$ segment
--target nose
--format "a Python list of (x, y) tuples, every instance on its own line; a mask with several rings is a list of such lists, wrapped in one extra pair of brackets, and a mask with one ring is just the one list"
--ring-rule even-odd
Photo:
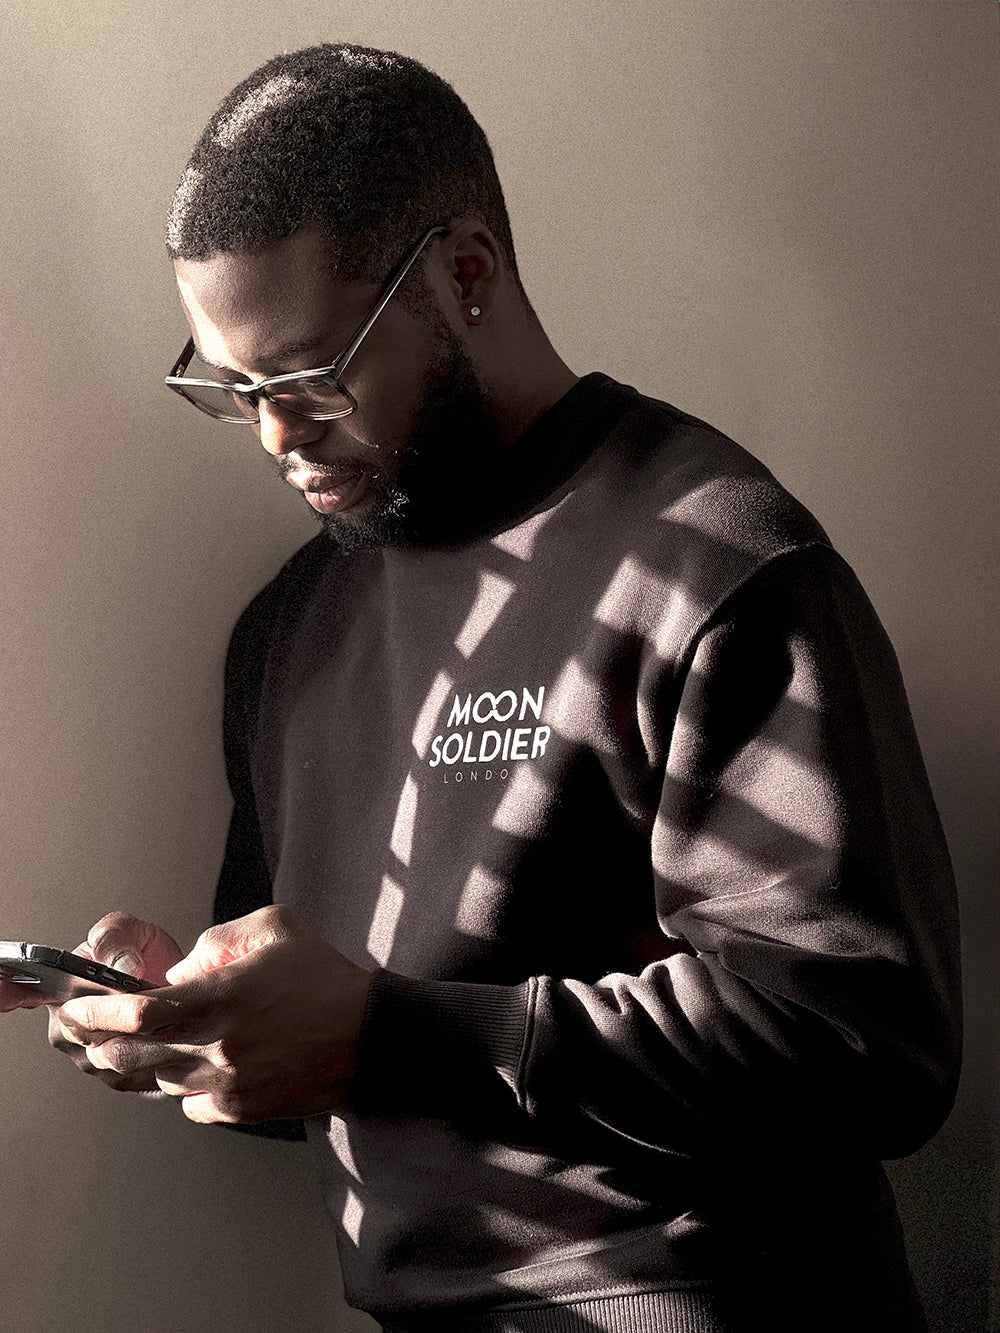
[(292, 413), (268, 400), (261, 397), (258, 404), (260, 419), (257, 425), (257, 431), (261, 444), (272, 457), (280, 457), (318, 442), (326, 436), (328, 422), (312, 420)]

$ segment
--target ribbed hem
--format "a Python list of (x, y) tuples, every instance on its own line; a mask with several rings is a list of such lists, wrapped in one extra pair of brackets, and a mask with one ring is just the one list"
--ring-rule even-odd
[(439, 1310), (416, 1315), (387, 1317), (382, 1322), (383, 1333), (731, 1333), (732, 1326), (722, 1321), (711, 1293), (701, 1290), (673, 1290), (584, 1300), (556, 1305), (511, 1307), (482, 1312), (466, 1310), (459, 1314)]
[(428, 1113), (469, 1100), (474, 1102), (487, 1092), (483, 1082), (492, 1080), (507, 1094), (500, 1079), (516, 1092), (518, 1070), (525, 1044), (532, 982), (511, 986), (416, 979), (383, 970), (374, 973), (363, 1030), (358, 1070), (351, 1093), (356, 1110), (369, 1114), (391, 1114), (398, 1110)]

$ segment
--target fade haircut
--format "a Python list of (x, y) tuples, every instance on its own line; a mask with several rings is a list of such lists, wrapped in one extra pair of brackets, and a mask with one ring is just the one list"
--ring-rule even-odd
[(318, 224), (328, 242), (330, 263), (338, 279), (381, 282), (426, 229), (465, 216), (475, 216), (489, 227), (520, 290), (507, 208), (486, 135), (450, 85), (415, 60), (395, 53), (355, 45), (327, 43), (274, 57), (238, 85), (221, 104), (198, 141), (176, 191), (168, 217), (167, 248), (173, 259), (201, 260), (219, 252), (252, 252), (286, 237), (305, 224)]

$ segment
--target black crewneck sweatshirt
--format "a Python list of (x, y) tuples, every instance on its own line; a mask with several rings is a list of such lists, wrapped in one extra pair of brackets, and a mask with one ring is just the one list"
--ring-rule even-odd
[(947, 1114), (957, 1074), (957, 953), (952, 878), (891, 648), (861, 588), (813, 518), (748, 454), (709, 426), (598, 374), (583, 379), (511, 449), (488, 494), (474, 497), (438, 546), (341, 556), (324, 537), (307, 544), (247, 609), (234, 632), (227, 669), (226, 756), (236, 806), (215, 910), (221, 920), (274, 898), (357, 963), (376, 969), (351, 1113), (309, 1121), (340, 1243), (347, 1298), (395, 1330), (744, 1329), (921, 1326), (880, 1159), (913, 1151)]

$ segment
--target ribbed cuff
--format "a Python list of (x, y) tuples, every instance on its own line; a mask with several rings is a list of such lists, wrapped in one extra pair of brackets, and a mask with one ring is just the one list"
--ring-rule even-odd
[(732, 1327), (719, 1313), (711, 1293), (703, 1290), (688, 1289), (594, 1298), (562, 1304), (513, 1307), (480, 1312), (467, 1310), (455, 1314), (443, 1310), (407, 1316), (381, 1317), (384, 1333), (727, 1333)]
[(463, 1104), (480, 1105), (492, 1086), (496, 1097), (509, 1105), (517, 1095), (520, 1065), (525, 1047), (534, 981), (512, 986), (415, 979), (380, 969), (374, 974), (362, 1034), (358, 1069), (352, 1089), (353, 1106), (364, 1114), (387, 1115), (405, 1112), (431, 1114), (452, 1113)]

